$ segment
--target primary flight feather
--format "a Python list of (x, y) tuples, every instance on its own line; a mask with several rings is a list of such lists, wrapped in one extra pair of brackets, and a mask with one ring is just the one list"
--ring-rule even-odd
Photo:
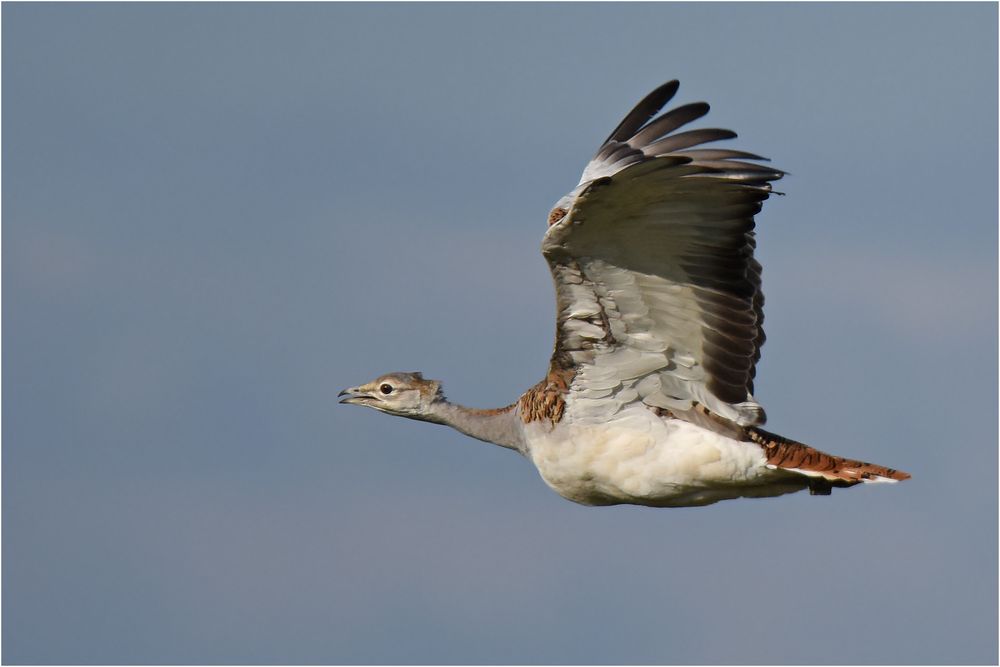
[(553, 206), (541, 247), (556, 288), (556, 341), (546, 377), (506, 408), (477, 410), (448, 402), (438, 382), (416, 373), (391, 373), (341, 393), (343, 403), (363, 405), (391, 414), (448, 425), (470, 436), (516, 450), (531, 460), (549, 486), (566, 498), (586, 505), (632, 504), (669, 507), (704, 505), (730, 498), (774, 496), (807, 488), (815, 495), (864, 482), (894, 482), (910, 478), (905, 472), (828, 454), (761, 429), (766, 414), (753, 395), (754, 369), (764, 342), (761, 267), (755, 258), (754, 218), (783, 172), (760, 163), (764, 158), (742, 151), (700, 147), (736, 134), (725, 129), (678, 130), (709, 112), (707, 103), (688, 104), (657, 115), (679, 88), (672, 80), (647, 95), (610, 134), (585, 169), (579, 185)]

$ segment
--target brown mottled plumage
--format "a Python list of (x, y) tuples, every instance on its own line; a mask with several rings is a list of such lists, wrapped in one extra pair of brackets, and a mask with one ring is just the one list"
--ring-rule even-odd
[(560, 221), (567, 214), (567, 210), (562, 208), (556, 207), (551, 210), (548, 219), (548, 227)]
[(745, 430), (749, 440), (763, 447), (767, 457), (767, 464), (775, 467), (817, 474), (830, 481), (840, 480), (854, 484), (877, 477), (900, 481), (910, 479), (911, 475), (895, 469), (865, 462), (831, 455), (806, 445), (755, 427), (750, 427)]
[(521, 396), (517, 404), (520, 409), (520, 414), (524, 423), (547, 420), (554, 425), (562, 419), (565, 408), (565, 398), (574, 374), (573, 370), (551, 367), (545, 379), (529, 389)]

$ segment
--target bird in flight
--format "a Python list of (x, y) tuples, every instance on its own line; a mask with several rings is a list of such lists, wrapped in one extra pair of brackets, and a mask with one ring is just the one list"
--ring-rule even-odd
[(764, 340), (761, 266), (755, 258), (754, 218), (783, 172), (760, 163), (767, 159), (742, 151), (702, 146), (737, 135), (725, 129), (678, 130), (709, 112), (709, 105), (700, 101), (659, 113), (679, 88), (672, 80), (647, 95), (611, 133), (584, 170), (579, 184), (552, 207), (541, 247), (555, 284), (557, 317), (554, 349), (545, 378), (505, 408), (481, 410), (447, 401), (440, 382), (413, 372), (395, 372), (341, 392), (341, 403), (366, 406), (388, 414), (447, 425), (471, 437), (517, 451), (533, 462), (545, 483), (565, 498), (586, 505), (630, 504), (663, 507), (701, 506), (733, 498), (775, 496), (808, 488), (812, 494), (829, 495), (832, 488), (909, 479), (906, 472), (832, 455), (762, 429), (766, 414), (752, 393), (756, 366)]

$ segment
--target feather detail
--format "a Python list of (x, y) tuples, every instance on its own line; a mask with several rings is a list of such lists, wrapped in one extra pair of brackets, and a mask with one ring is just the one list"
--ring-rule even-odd
[(905, 480), (911, 477), (908, 473), (887, 467), (828, 454), (803, 444), (757, 428), (752, 427), (747, 429), (747, 434), (750, 440), (764, 448), (768, 466), (796, 472), (813, 477), (821, 477), (834, 485), (847, 486), (863, 482), (893, 482)]
[[(684, 412), (698, 405), (740, 426), (762, 424), (767, 417), (752, 396), (755, 368), (764, 339), (760, 265), (755, 259), (754, 217), (769, 194), (769, 182), (784, 175), (780, 170), (750, 162), (763, 159), (745, 151), (697, 148), (704, 143), (737, 136), (729, 130), (708, 128), (674, 132), (709, 112), (707, 103), (685, 104), (656, 117), (656, 110), (676, 93), (676, 82), (669, 82), (646, 97), (621, 122), (585, 169), (579, 188), (560, 200), (551, 214), (542, 247), (556, 284), (558, 314), (554, 366), (578, 369), (569, 389), (587, 400), (607, 402), (606, 408), (592, 411), (603, 415), (622, 403), (616, 392), (631, 392), (630, 384), (651, 378), (636, 395), (649, 406)], [(642, 355), (637, 359), (620, 353), (627, 349)], [(602, 367), (601, 381), (588, 370)]]
[(573, 370), (554, 368), (550, 368), (546, 378), (525, 392), (517, 402), (522, 421), (528, 423), (539, 421), (547, 421), (553, 425), (559, 422), (563, 417), (565, 409), (565, 397), (574, 374)]
[(614, 141), (620, 141), (630, 137), (662, 108), (676, 93), (679, 87), (679, 81), (673, 80), (662, 85), (650, 93), (638, 103), (609, 136), (604, 145)]

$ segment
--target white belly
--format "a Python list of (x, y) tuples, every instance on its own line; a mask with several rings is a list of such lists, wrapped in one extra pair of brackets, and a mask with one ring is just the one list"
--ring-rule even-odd
[(763, 449), (752, 443), (735, 440), (680, 420), (660, 418), (645, 405), (633, 404), (617, 413), (610, 421), (597, 424), (572, 424), (566, 419), (553, 426), (547, 422), (532, 422), (525, 427), (529, 456), (548, 485), (568, 499), (587, 505), (603, 505), (623, 503), (662, 506), (683, 506), (704, 505), (724, 499), (745, 496), (771, 496), (803, 489), (804, 482), (789, 474), (767, 468)]

